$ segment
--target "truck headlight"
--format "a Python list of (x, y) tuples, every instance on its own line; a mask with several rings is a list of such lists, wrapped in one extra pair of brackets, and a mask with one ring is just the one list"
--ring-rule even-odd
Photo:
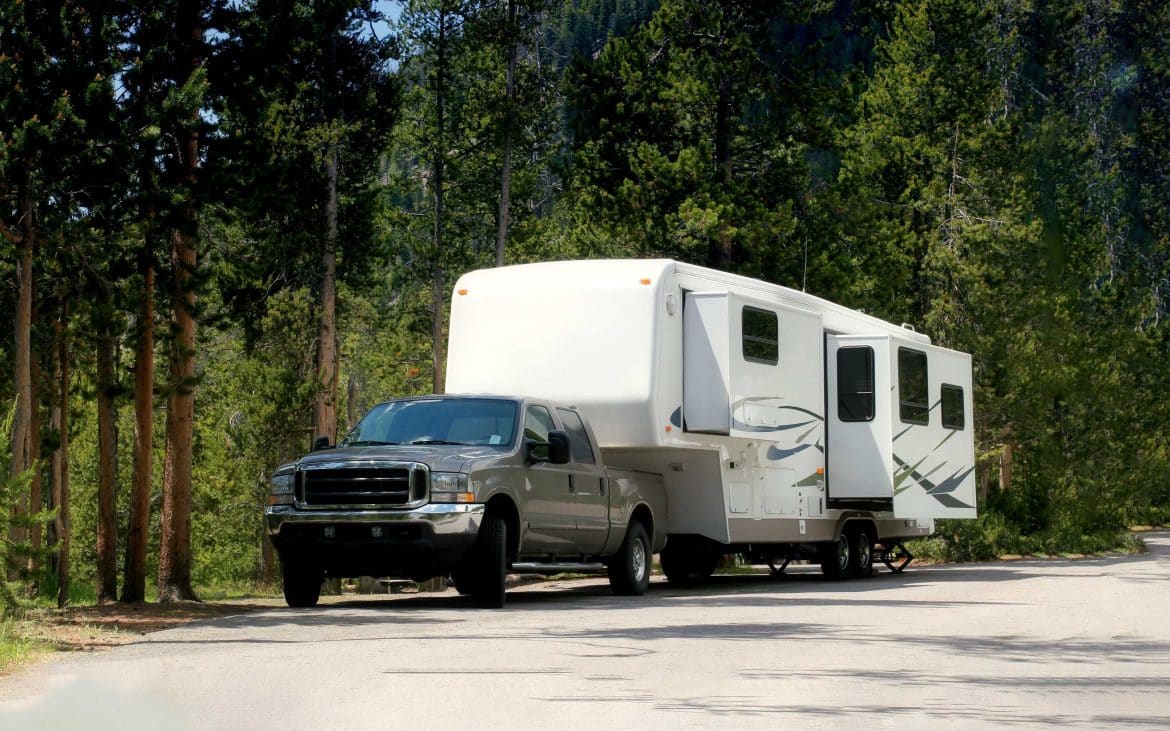
[(273, 475), (270, 479), (267, 500), (267, 505), (291, 505), (294, 501), (294, 496), (295, 472), (284, 472)]
[(431, 475), (431, 501), (438, 503), (469, 503), (474, 502), (474, 494), (468, 490), (468, 474), (460, 473), (434, 472)]

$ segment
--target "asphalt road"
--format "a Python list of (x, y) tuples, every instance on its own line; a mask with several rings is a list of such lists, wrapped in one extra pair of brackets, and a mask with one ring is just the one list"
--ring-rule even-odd
[(806, 566), (783, 578), (725, 576), (700, 589), (679, 589), (656, 581), (645, 598), (613, 597), (603, 581), (575, 582), (514, 590), (504, 610), (477, 610), (452, 593), (371, 598), (306, 610), (272, 609), (147, 635), (139, 643), (99, 653), (65, 656), (0, 681), (0, 728), (306, 728), (547, 728), (566, 729), (753, 728), (938, 728), (1071, 726), (1110, 728), (1143, 725), (1170, 729), (1170, 533), (1148, 534), (1149, 555), (922, 567), (860, 581), (830, 583)]

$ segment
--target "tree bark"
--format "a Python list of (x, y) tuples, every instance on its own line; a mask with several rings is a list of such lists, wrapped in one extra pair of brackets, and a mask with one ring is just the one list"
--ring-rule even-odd
[[(41, 406), (40, 397), (43, 374), (37, 354), (32, 354), (30, 349), (30, 388), (32, 408), (30, 414), (30, 463), (33, 469), (29, 485), (29, 516), (35, 516), (43, 510), (43, 488), (41, 456)], [(29, 543), (32, 550), (28, 558), (27, 567), (32, 573), (41, 568), (41, 557), (40, 550), (42, 546), (44, 525), (39, 521), (33, 521), (29, 527)], [(32, 320), (36, 320), (37, 316), (34, 304)], [(34, 282), (34, 303), (37, 299)]]
[[(173, 342), (169, 362), (171, 388), (167, 403), (165, 456), (158, 591), (159, 602), (197, 600), (191, 585), (191, 556), (190, 534), (192, 499), (193, 434), (195, 378), (195, 329), (194, 310), (196, 302), (193, 277), (196, 264), (193, 203), (183, 205), (183, 223), (190, 229), (177, 229), (172, 232), (172, 265), (174, 272), (171, 321)], [(189, 144), (189, 153), (196, 152)]]
[(97, 559), (97, 599), (99, 603), (117, 600), (117, 558), (116, 482), (117, 422), (115, 398), (115, 346), (109, 314), (110, 302), (107, 292), (101, 305), (104, 310), (97, 336), (97, 410), (99, 461), (98, 478), (98, 519), (96, 539)]
[(68, 318), (68, 304), (63, 306), (62, 317), (54, 323), (56, 346), (54, 375), (57, 385), (51, 420), (52, 427), (59, 435), (59, 443), (51, 458), (50, 470), (52, 503), (57, 510), (54, 525), (57, 541), (57, 568), (58, 586), (57, 605), (62, 608), (68, 602), (70, 578), (71, 522), (68, 475), (69, 427), (69, 351), (65, 329)]
[(434, 216), (432, 234), (432, 380), (434, 393), (443, 393), (445, 389), (445, 352), (443, 336), (443, 328), (445, 293), (444, 288), (444, 272), (442, 262), (444, 227), (444, 186), (446, 145), (445, 140), (445, 117), (446, 31), (447, 13), (445, 7), (440, 8), (434, 83), (436, 110), (436, 128), (435, 141), (432, 151)]
[[(178, 206), (176, 224), (171, 232), (172, 286), (172, 346), (169, 361), (170, 389), (167, 405), (163, 495), (158, 582), (159, 602), (198, 600), (191, 583), (191, 533), (194, 401), (195, 397), (196, 313), (195, 278), (197, 259), (198, 220), (196, 194), (200, 141), (197, 109), (192, 111), (183, 128), (175, 131), (179, 142), (175, 163), (179, 183), (184, 189), (185, 200)], [(189, 33), (189, 70), (193, 75), (202, 67), (203, 29), (201, 1), (189, 1), (180, 9), (179, 27)]]
[(135, 358), (135, 438), (132, 489), (121, 601), (128, 603), (145, 601), (146, 567), (150, 503), (153, 469), (153, 440), (154, 297), (155, 275), (153, 263), (146, 254), (142, 263), (143, 288), (139, 304)]
[(337, 142), (331, 142), (327, 155), (326, 167), (328, 191), (326, 210), (326, 229), (321, 262), (323, 274), (317, 372), (319, 389), (316, 396), (314, 416), (314, 438), (326, 436), (331, 444), (336, 443), (337, 425), (336, 407), (338, 392), (338, 354), (336, 324), (336, 247), (338, 235), (337, 152)]
[[(14, 321), (15, 348), (13, 368), (14, 372), (14, 393), (16, 401), (11, 434), (10, 476), (21, 475), (32, 466), (32, 419), (31, 328), (33, 293), (33, 261), (36, 236), (33, 204), (29, 190), (31, 171), (26, 168), (24, 184), (20, 203), (22, 230), (17, 249), (17, 304)], [(12, 516), (18, 518), (26, 514), (28, 505), (27, 494), (18, 495), (11, 510)], [(15, 524), (9, 527), (9, 539), (15, 542), (23, 542), (26, 532)]]
[(516, 94), (515, 85), (515, 73), (518, 51), (517, 47), (518, 41), (516, 28), (517, 14), (516, 0), (508, 0), (507, 9), (508, 36), (509, 40), (506, 70), (506, 95), (501, 183), (497, 229), (497, 239), (495, 265), (499, 267), (504, 265), (510, 212), (511, 163), (515, 122)]

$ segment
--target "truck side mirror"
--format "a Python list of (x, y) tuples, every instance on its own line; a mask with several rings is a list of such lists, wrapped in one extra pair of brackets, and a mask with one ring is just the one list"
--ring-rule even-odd
[(570, 458), (570, 446), (569, 437), (566, 432), (557, 430), (549, 431), (548, 440), (548, 448), (549, 456), (548, 461), (553, 464), (564, 464), (569, 462)]
[(312, 447), (312, 451), (318, 451), (331, 448), (330, 440), (327, 435), (320, 435), (314, 441)]

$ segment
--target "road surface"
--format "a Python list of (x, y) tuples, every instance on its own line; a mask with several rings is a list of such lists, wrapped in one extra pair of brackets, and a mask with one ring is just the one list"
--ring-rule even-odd
[(679, 589), (656, 580), (646, 597), (613, 597), (602, 580), (512, 590), (505, 610), (477, 610), (453, 593), (369, 598), (306, 610), (274, 608), (146, 635), (138, 643), (94, 654), (67, 655), (0, 681), (0, 728), (243, 728), (254, 729), (511, 728), (600, 729), (719, 728), (957, 728), (1065, 726), (1108, 728), (1139, 726), (1170, 728), (1170, 533), (1146, 534), (1151, 553), (1136, 556), (912, 567), (906, 573), (840, 583), (825, 581), (809, 566), (784, 577), (728, 576), (696, 589)]

